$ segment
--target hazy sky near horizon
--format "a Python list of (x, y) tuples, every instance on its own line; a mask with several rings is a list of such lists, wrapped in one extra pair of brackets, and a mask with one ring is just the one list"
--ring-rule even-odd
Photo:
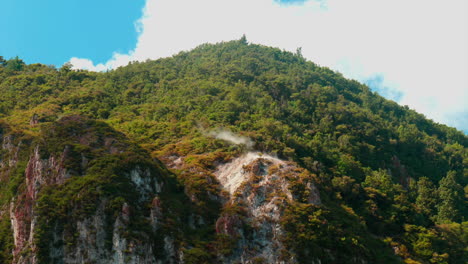
[(18, 56), (30, 63), (61, 64), (69, 60), (77, 68), (96, 70), (112, 69), (134, 60), (155, 59), (172, 55), (184, 50), (189, 50), (202, 43), (226, 41), (239, 38), (245, 33), (249, 42), (277, 47), (294, 52), (300, 46), (306, 58), (320, 65), (329, 67), (342, 73), (347, 77), (359, 80), (386, 97), (420, 112), (434, 120), (468, 132), (468, 0), (413, 0), (409, 1), (397, 0), (287, 0), (115, 0), (70, 0), (66, 1), (54, 0), (35, 1), (31, 0), (0, 0), (0, 35), (0, 55), (7, 57)]

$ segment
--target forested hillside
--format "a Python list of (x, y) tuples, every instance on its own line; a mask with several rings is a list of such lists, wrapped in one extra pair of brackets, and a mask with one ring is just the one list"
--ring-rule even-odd
[[(249, 43), (243, 38), (232, 42), (202, 45), (193, 50), (155, 61), (137, 62), (103, 73), (74, 70), (67, 63), (60, 68), (39, 64), (26, 65), (20, 58), (0, 59), (0, 132), (2, 144), (0, 159), (0, 263), (74, 263), (80, 259), (95, 263), (113, 258), (113, 263), (143, 263), (157, 262), (193, 263), (466, 263), (468, 240), (468, 151), (468, 137), (455, 129), (428, 120), (422, 115), (374, 93), (366, 86), (307, 60), (300, 54)], [(91, 225), (88, 218), (102, 225), (103, 235), (92, 235), (86, 228)]]

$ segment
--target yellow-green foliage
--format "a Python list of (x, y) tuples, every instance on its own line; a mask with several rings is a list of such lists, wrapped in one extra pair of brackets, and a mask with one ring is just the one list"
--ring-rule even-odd
[[(466, 259), (463, 247), (451, 247), (452, 241), (460, 241), (464, 233), (440, 229), (436, 224), (456, 225), (468, 219), (467, 195), (468, 137), (455, 129), (436, 123), (413, 111), (383, 98), (356, 81), (346, 79), (340, 74), (305, 60), (303, 56), (239, 40), (212, 45), (207, 43), (191, 51), (155, 61), (138, 62), (104, 73), (59, 69), (39, 64), (26, 65), (16, 57), (10, 67), (0, 66), (0, 124), (6, 123), (15, 128), (0, 131), (3, 136), (16, 130), (30, 146), (33, 140), (41, 146), (42, 156), (57, 155), (68, 148), (70, 156), (65, 165), (85, 177), (72, 180), (78, 183), (48, 191), (48, 199), (61, 210), (68, 206), (55, 201), (59, 192), (72, 202), (76, 197), (67, 194), (67, 187), (79, 192), (79, 185), (95, 184), (101, 192), (117, 193), (114, 198), (123, 197), (119, 185), (106, 185), (108, 180), (120, 180), (111, 167), (143, 163), (160, 169), (160, 162), (148, 160), (147, 153), (168, 163), (175, 157), (183, 159), (182, 167), (174, 168), (175, 175), (168, 174), (170, 192), (162, 195), (173, 207), (165, 212), (169, 216), (165, 226), (191, 245), (198, 241), (214, 241), (214, 220), (222, 211), (220, 188), (212, 173), (216, 166), (249, 149), (209, 137), (205, 132), (212, 129), (223, 128), (253, 139), (255, 150), (276, 154), (282, 159), (296, 162), (310, 172), (289, 183), (297, 201), (285, 212), (286, 241), (295, 248), (300, 258), (307, 258), (306, 252), (315, 252), (327, 262), (329, 249), (343, 261), (364, 259), (372, 263), (395, 262), (391, 247), (381, 241), (386, 237), (397, 243), (406, 262), (442, 262), (456, 263), (457, 258)], [(23, 185), (21, 178), (30, 149), (23, 148), (18, 165), (0, 185), (0, 206), (4, 205)], [(194, 212), (206, 214), (210, 220), (201, 233), (179, 226)], [(320, 191), (323, 205), (318, 207), (306, 204), (307, 191), (304, 184), (314, 182)], [(78, 166), (81, 155), (93, 160), (93, 171), (81, 171)], [(115, 140), (115, 147), (121, 154), (104, 155), (104, 150), (97, 146)], [(77, 126), (71, 125), (66, 118), (54, 125), (62, 117), (77, 114), (91, 118), (81, 120)], [(209, 247), (202, 245), (187, 253), (195, 260), (206, 261), (205, 256), (196, 249)], [(76, 139), (73, 134), (87, 135)], [(437, 240), (443, 234), (447, 240)], [(1, 152), (2, 159), (8, 158)]]

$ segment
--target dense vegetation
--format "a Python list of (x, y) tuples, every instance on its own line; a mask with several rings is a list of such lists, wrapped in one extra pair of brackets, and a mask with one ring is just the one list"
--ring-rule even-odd
[[(154, 61), (138, 62), (104, 73), (73, 70), (66, 64), (59, 69), (41, 64), (26, 65), (18, 58), (0, 61), (0, 117), (2, 123), (25, 135), (47, 137), (38, 126), (29, 125), (38, 122), (42, 128), (65, 116), (76, 114), (103, 121), (156, 158), (165, 160), (172, 155), (184, 156), (188, 165), (199, 171), (209, 171), (214, 161), (225, 160), (241, 152), (242, 148), (209, 138), (204, 131), (216, 128), (230, 129), (255, 141), (255, 149), (293, 161), (310, 171), (321, 192), (323, 206), (313, 206), (299, 202), (291, 206), (284, 215), (285, 241), (295, 251), (299, 261), (318, 255), (326, 262), (349, 260), (355, 257), (381, 263), (398, 261), (393, 253), (407, 263), (465, 263), (467, 256), (468, 209), (467, 205), (468, 179), (468, 137), (455, 129), (435, 123), (414, 111), (383, 98), (356, 81), (346, 79), (340, 74), (305, 60), (299, 52), (295, 54), (268, 47), (250, 44), (244, 39), (214, 45), (205, 44), (189, 52), (182, 52), (172, 57)], [(187, 192), (196, 196), (200, 202), (193, 205), (194, 210), (214, 217), (219, 214), (220, 206), (206, 197), (207, 192), (217, 192), (217, 186), (210, 185), (205, 178), (186, 171), (173, 171)], [(194, 247), (187, 254), (188, 258), (212, 260), (206, 249), (211, 240), (221, 245), (212, 228), (189, 236)], [(12, 246), (4, 221), (0, 221), (0, 251)], [(56, 142), (57, 149), (62, 149), (64, 142)]]

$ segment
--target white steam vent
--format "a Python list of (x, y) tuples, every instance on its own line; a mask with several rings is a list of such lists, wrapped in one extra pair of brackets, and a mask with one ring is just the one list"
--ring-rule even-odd
[(252, 149), (254, 145), (254, 143), (250, 138), (243, 136), (238, 135), (229, 130), (221, 128), (219, 128), (206, 132), (202, 130), (202, 133), (206, 135), (207, 136), (226, 141), (232, 144), (239, 145), (243, 145), (247, 147), (247, 149)]

